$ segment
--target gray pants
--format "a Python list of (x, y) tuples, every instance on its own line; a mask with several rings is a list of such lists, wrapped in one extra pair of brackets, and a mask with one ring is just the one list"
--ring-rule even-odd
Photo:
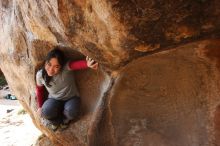
[(51, 121), (53, 124), (57, 125), (61, 123), (65, 120), (68, 121), (72, 120), (76, 120), (79, 115), (80, 109), (80, 97), (76, 96), (75, 96), (71, 98), (70, 99), (65, 101), (53, 99), (52, 98), (48, 98), (44, 103), (42, 107), (42, 116), (47, 119)]

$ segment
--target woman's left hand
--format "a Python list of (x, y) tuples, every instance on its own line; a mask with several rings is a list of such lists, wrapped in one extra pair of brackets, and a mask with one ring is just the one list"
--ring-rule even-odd
[(86, 59), (87, 63), (87, 66), (93, 69), (97, 70), (98, 66), (98, 63), (94, 60), (91, 58), (90, 59), (87, 55)]

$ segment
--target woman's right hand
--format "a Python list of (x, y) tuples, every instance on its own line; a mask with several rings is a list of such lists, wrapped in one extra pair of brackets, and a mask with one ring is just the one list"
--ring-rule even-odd
[(86, 58), (87, 66), (95, 70), (99, 69), (98, 68), (98, 63), (96, 61), (91, 58), (90, 58), (87, 56)]
[(37, 113), (37, 114), (40, 118), (42, 115), (42, 108), (38, 108)]

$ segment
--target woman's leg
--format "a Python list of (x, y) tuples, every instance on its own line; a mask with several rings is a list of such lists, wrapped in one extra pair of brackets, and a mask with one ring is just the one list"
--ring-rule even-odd
[(65, 117), (64, 122), (65, 123), (69, 122), (71, 120), (76, 120), (79, 115), (80, 111), (80, 97), (76, 96), (74, 96), (74, 97), (70, 99), (64, 103), (64, 109), (63, 113)]
[(52, 123), (53, 124), (57, 125), (61, 123), (62, 122), (63, 114), (62, 115), (63, 107), (63, 102), (61, 101), (50, 98), (48, 98), (44, 103), (42, 107), (42, 116), (46, 119), (50, 120)]

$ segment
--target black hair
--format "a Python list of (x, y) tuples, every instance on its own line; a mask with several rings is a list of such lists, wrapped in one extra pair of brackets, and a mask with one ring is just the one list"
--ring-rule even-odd
[[(48, 53), (45, 59), (45, 63), (49, 62), (52, 58), (56, 58), (57, 59), (59, 64), (60, 64), (61, 68), (61, 71), (66, 63), (66, 59), (64, 54), (63, 51), (60, 50), (59, 47), (56, 47)], [(49, 87), (51, 87), (50, 82), (52, 79), (52, 78), (50, 75), (49, 77), (46, 71), (44, 66), (42, 69), (42, 76), (45, 81), (46, 85)]]

